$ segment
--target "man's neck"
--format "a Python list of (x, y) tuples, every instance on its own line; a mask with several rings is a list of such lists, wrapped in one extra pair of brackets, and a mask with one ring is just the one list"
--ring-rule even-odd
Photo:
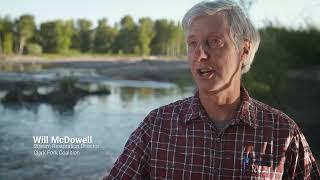
[(199, 91), (199, 95), (200, 101), (202, 105), (208, 114), (211, 119), (220, 120), (227, 120), (232, 119), (235, 115), (238, 108), (240, 104), (240, 84), (239, 86), (231, 87), (215, 94), (213, 94), (209, 92), (205, 92)]

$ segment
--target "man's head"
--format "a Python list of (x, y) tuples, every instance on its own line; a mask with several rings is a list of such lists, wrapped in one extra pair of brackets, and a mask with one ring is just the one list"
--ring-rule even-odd
[(204, 88), (208, 90), (218, 90), (231, 83), (235, 76), (240, 80), (241, 74), (248, 72), (249, 70), (260, 41), (259, 34), (245, 14), (237, 4), (231, 1), (221, 0), (216, 1), (206, 1), (195, 5), (186, 13), (182, 21), (182, 25), (186, 36), (188, 56), (191, 66), (191, 71), (196, 82), (199, 88)]

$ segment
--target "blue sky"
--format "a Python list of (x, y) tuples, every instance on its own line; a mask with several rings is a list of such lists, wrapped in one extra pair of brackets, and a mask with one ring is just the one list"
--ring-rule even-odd
[[(103, 17), (107, 18), (110, 24), (117, 22), (126, 14), (133, 16), (135, 20), (141, 17), (147, 16), (153, 19), (167, 18), (177, 21), (181, 20), (185, 12), (196, 3), (202, 0), (111, 0), (29, 0), (0, 0), (0, 16), (10, 15), (13, 19), (24, 13), (29, 13), (34, 15), (38, 24), (44, 21), (58, 19), (67, 19), (71, 18), (75, 19), (80, 18), (86, 18), (92, 20), (96, 24), (97, 20)], [(256, 0), (256, 2), (251, 9), (250, 15), (255, 24), (260, 27), (268, 21), (272, 21), (282, 25), (295, 27), (303, 25), (306, 21), (317, 25), (315, 26), (320, 27), (320, 0)]]

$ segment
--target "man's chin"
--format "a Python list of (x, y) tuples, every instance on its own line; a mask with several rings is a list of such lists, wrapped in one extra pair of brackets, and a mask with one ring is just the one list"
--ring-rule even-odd
[(197, 84), (198, 89), (204, 93), (214, 94), (222, 92), (225, 90), (227, 90), (230, 86), (230, 84), (226, 82), (222, 81), (212, 81), (209, 83), (208, 81), (207, 83), (205, 82), (198, 81)]
[(203, 93), (210, 94), (214, 94), (219, 92), (221, 88), (220, 88), (216, 85), (200, 85), (200, 86), (198, 85), (199, 92), (200, 91)]

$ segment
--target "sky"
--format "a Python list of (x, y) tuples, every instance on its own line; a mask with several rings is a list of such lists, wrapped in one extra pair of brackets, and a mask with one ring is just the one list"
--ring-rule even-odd
[[(104, 17), (108, 19), (109, 24), (113, 25), (115, 22), (119, 22), (124, 15), (131, 15), (136, 21), (141, 17), (150, 17), (155, 20), (156, 19), (164, 18), (176, 21), (180, 21), (186, 11), (192, 7), (195, 4), (203, 0), (0, 0), (0, 16), (8, 15), (12, 18), (16, 18), (25, 13), (34, 15), (37, 25), (45, 21), (59, 19), (71, 19), (85, 18), (91, 20), (96, 25), (98, 20)], [(306, 22), (314, 25), (320, 28), (320, 0), (256, 0), (249, 13), (252, 20), (257, 27), (261, 27), (268, 22), (272, 22), (276, 24), (288, 27), (297, 27), (304, 26)]]

